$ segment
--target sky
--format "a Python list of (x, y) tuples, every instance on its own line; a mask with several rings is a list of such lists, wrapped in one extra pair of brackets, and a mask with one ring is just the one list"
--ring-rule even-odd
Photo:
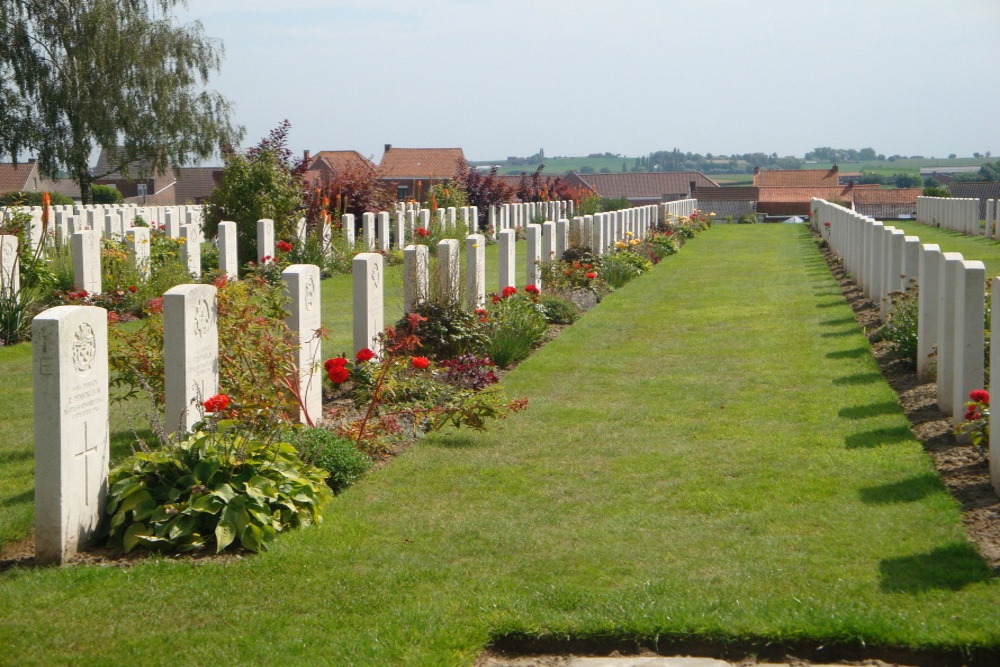
[(291, 123), (290, 146), (294, 151), (355, 150), (378, 161), (386, 143), (399, 147), (462, 147), (468, 160), (497, 160), (544, 151), (547, 157), (609, 152), (632, 157), (659, 150), (722, 154), (760, 152), (799, 156), (816, 147), (871, 148), (886, 155), (971, 156), (974, 152), (1000, 154), (1000, 3), (996, 0), (836, 0), (574, 0), (190, 0), (186, 10), (175, 10), (177, 22), (201, 21), (206, 35), (221, 41), (226, 57), (208, 85), (234, 103), (234, 120), (247, 129), (243, 145), (250, 146), (285, 119)]

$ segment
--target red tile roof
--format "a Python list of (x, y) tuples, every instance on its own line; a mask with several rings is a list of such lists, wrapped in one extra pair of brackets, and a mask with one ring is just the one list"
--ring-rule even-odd
[(832, 169), (828, 170), (818, 169), (820, 170), (762, 170), (754, 175), (753, 185), (761, 187), (788, 187), (835, 186), (839, 183), (839, 170)]
[(915, 205), (918, 196), (922, 196), (923, 188), (884, 189), (878, 188), (856, 188), (852, 195), (855, 204), (904, 204)]
[(316, 169), (317, 162), (322, 160), (334, 171), (360, 166), (364, 166), (374, 169), (375, 165), (370, 160), (354, 150), (342, 150), (340, 151), (321, 151), (316, 154), (310, 163), (309, 170)]
[(757, 201), (759, 194), (759, 188), (752, 186), (732, 186), (730, 187), (698, 187), (693, 191), (692, 196), (700, 201), (710, 202), (727, 201)]
[(383, 154), (380, 164), (383, 179), (449, 179), (456, 173), (456, 166), (459, 159), (464, 159), (464, 154), (461, 148), (401, 148), (391, 147)]
[(604, 198), (653, 199), (661, 200), (678, 196), (688, 196), (691, 182), (695, 182), (695, 187), (719, 187), (717, 183), (700, 172), (653, 172), (606, 174), (581, 174), (571, 172)]
[(0, 163), (0, 194), (11, 192), (35, 189), (29, 185), (29, 178), (33, 176), (38, 178), (37, 167), (36, 163), (20, 163), (16, 165), (9, 163)]
[(220, 167), (191, 167), (179, 169), (177, 181), (174, 185), (174, 201), (178, 206), (190, 203), (199, 204), (210, 196), (216, 185), (221, 179), (224, 170)]

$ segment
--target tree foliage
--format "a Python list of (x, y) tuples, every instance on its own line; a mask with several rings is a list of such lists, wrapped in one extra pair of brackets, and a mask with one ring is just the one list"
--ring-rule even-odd
[(286, 145), (290, 124), (286, 119), (256, 145), (242, 153), (230, 150), (224, 153), (225, 167), (221, 180), (212, 193), (204, 213), (204, 229), (209, 237), (217, 236), (218, 222), (231, 221), (237, 222), (238, 254), (241, 261), (251, 261), (256, 258), (256, 224), (261, 218), (274, 220), (275, 239), (289, 241), (294, 237), (296, 221), (301, 214), (303, 190), (301, 176), (304, 166), (300, 160), (294, 160)]
[(456, 173), (454, 179), (466, 192), (468, 204), (477, 207), (479, 218), (477, 222), (479, 231), (486, 231), (488, 227), (488, 212), (490, 206), (499, 205), (510, 202), (513, 197), (513, 189), (498, 176), (498, 168), (494, 166), (486, 175), (471, 166), (461, 157), (456, 164)]
[(170, 10), (184, 0), (4, 0), (0, 5), (0, 149), (15, 160), (22, 151), (36, 151), (40, 173), (53, 178), (64, 168), (80, 186), (83, 202), (90, 202), (90, 182), (107, 174), (90, 174), (89, 161), (94, 148), (105, 148), (115, 159), (111, 169), (128, 178), (143, 178), (214, 155), (221, 145), (235, 143), (242, 131), (230, 123), (230, 104), (220, 95), (202, 88), (221, 63), (221, 45), (205, 36), (200, 22), (175, 26)]

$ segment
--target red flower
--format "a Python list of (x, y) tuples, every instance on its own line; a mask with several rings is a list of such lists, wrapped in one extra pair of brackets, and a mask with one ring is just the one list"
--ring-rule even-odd
[(529, 284), (524, 287), (524, 291), (528, 293), (536, 295), (540, 294), (540, 290), (535, 284)]
[(501, 299), (500, 298), (497, 294), (493, 293), (491, 295), (490, 294), (492, 303), (499, 303)]
[(346, 367), (347, 363), (347, 359), (343, 357), (338, 357), (329, 359), (324, 362), (324, 369), (328, 372), (333, 368), (342, 368)]
[(361, 363), (369, 361), (375, 357), (375, 353), (368, 348), (363, 348), (357, 352), (356, 357), (357, 361)]
[(229, 395), (221, 394), (217, 394), (204, 401), (203, 404), (205, 411), (213, 413), (222, 412), (228, 408), (230, 401)]
[(156, 297), (149, 300), (146, 304), (145, 309), (151, 314), (161, 313), (163, 310), (163, 297)]
[(429, 359), (425, 357), (421, 356), (411, 357), (411, 364), (414, 368), (419, 369), (426, 369), (429, 365)]
[(592, 280), (597, 278), (598, 276), (596, 272), (586, 272), (586, 278)]
[(990, 396), (988, 391), (984, 389), (977, 389), (971, 391), (969, 395), (970, 400), (988, 406), (990, 400)]
[(108, 323), (117, 323), (121, 321), (120, 316), (114, 311), (107, 311), (107, 319)]
[(129, 292), (134, 293), (138, 290), (137, 289), (136, 287), (137, 286), (131, 285), (127, 288)]
[(487, 315), (487, 311), (484, 309), (480, 308), (475, 310), (475, 314), (480, 316), (484, 316)]
[(501, 294), (503, 298), (507, 298), (515, 294), (516, 294), (517, 290), (514, 286), (507, 286), (503, 288), (503, 289)]
[(430, 231), (427, 229), (422, 227), (418, 227), (414, 229), (415, 235), (422, 237), (426, 237), (430, 235)]
[(292, 244), (284, 241), (278, 241), (276, 245), (277, 250), (284, 252), (288, 252), (292, 250)]
[(328, 377), (333, 384), (341, 384), (345, 382), (349, 379), (349, 370), (344, 366), (333, 366), (327, 370)]
[(980, 419), (982, 415), (978, 412), (974, 406), (970, 406), (966, 411), (964, 417), (965, 421), (974, 421)]

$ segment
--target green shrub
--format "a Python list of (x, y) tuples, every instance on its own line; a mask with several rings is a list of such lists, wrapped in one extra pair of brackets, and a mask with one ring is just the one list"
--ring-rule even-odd
[(653, 267), (650, 261), (631, 251), (620, 251), (605, 256), (602, 260), (600, 274), (604, 281), (613, 288), (617, 289)]
[(321, 428), (303, 428), (293, 432), (290, 439), (297, 450), (299, 456), (303, 461), (326, 471), (329, 475), (325, 481), (335, 493), (339, 493), (351, 485), (369, 469), (372, 463), (371, 456), (358, 450), (351, 441), (329, 430)]
[(92, 200), (94, 204), (119, 204), (123, 202), (123, 195), (117, 188), (107, 185), (92, 185), (91, 190)]
[(129, 552), (139, 546), (159, 551), (182, 552), (204, 549), (214, 541), (216, 553), (235, 542), (252, 551), (260, 551), (281, 532), (321, 521), (320, 506), (333, 495), (324, 482), (325, 472), (301, 461), (291, 443), (249, 439), (224, 431), (234, 423), (223, 421), (218, 423), (221, 432), (196, 432), (183, 441), (137, 452), (112, 469), (109, 476), (108, 513), (111, 517), (108, 532), (108, 544)]
[(499, 300), (488, 309), (489, 331), (486, 353), (497, 366), (506, 367), (523, 360), (541, 340), (548, 329), (548, 324), (541, 306), (525, 295), (513, 295)]
[(914, 284), (904, 292), (894, 292), (890, 294), (891, 304), (885, 323), (879, 331), (877, 338), (891, 343), (893, 356), (907, 361), (915, 367), (917, 359), (918, 298), (918, 287)]
[[(42, 192), (32, 192), (16, 191), (0, 195), (0, 206), (42, 206)], [(71, 197), (57, 193), (50, 193), (50, 205), (73, 205), (75, 202)]]
[(539, 302), (545, 318), (548, 323), (564, 325), (572, 324), (579, 316), (579, 311), (573, 303), (562, 298), (550, 295), (545, 295), (540, 297)]
[[(478, 315), (465, 311), (459, 304), (444, 302), (429, 301), (415, 307), (414, 312), (427, 319), (418, 324), (413, 332), (421, 341), (420, 352), (427, 357), (437, 359), (448, 359), (467, 354), (481, 355), (485, 353), (487, 342), (487, 335)], [(397, 323), (397, 329), (403, 329), (408, 325), (405, 317)]]

